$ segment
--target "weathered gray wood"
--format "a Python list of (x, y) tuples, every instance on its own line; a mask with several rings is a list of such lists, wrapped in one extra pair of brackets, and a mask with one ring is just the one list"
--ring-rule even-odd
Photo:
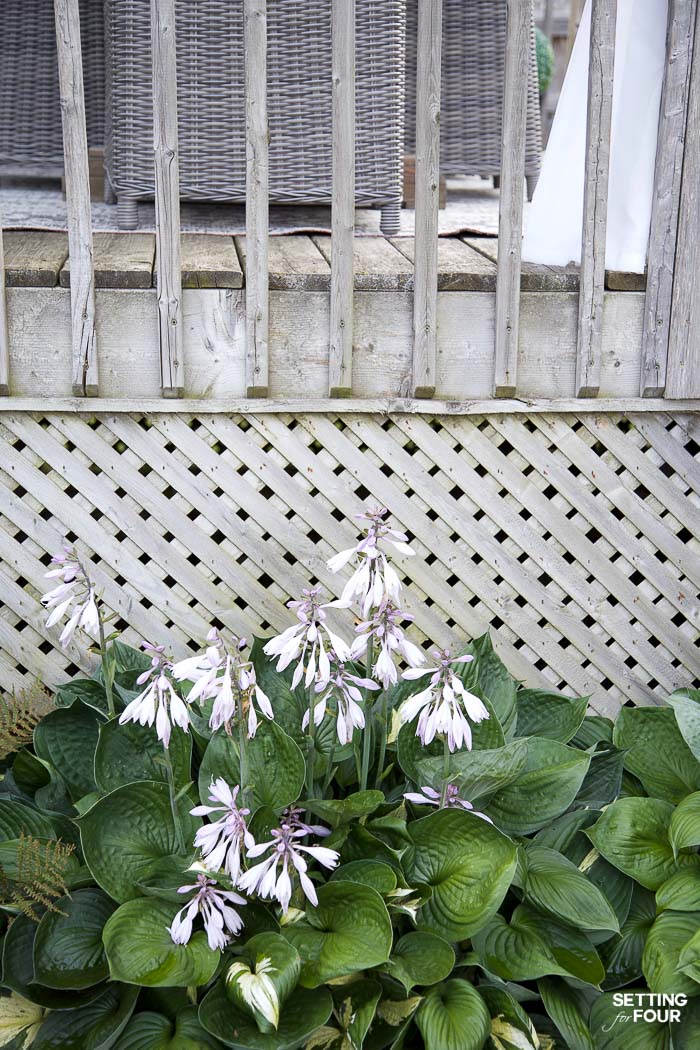
[(605, 281), (605, 260), (608, 187), (617, 0), (592, 0), (589, 58), (588, 109), (579, 307), (578, 347), (576, 384), (578, 396), (596, 397), (599, 391), (602, 347), (602, 317)]
[(246, 300), (247, 332), (247, 395), (254, 397), (266, 397), (268, 392), (269, 285), (268, 274), (269, 207), (268, 122), (267, 115), (267, 27), (266, 0), (244, 0), (247, 170), (246, 189), (246, 241), (247, 249)]
[[(495, 261), (491, 261), (473, 248), (459, 239), (440, 237), (438, 241), (438, 291), (495, 291), (496, 283), (496, 270)], [(415, 239), (408, 237), (390, 238), (390, 243), (412, 263), (414, 261), (415, 247)]]
[(156, 238), (156, 281), (158, 293), (160, 355), (163, 397), (175, 397), (181, 395), (183, 384), (182, 346), (183, 348), (178, 137), (175, 0), (151, 0), (151, 34), (153, 74)]
[(243, 284), (243, 275), (232, 237), (217, 235), (185, 233), (181, 239), (182, 288), (241, 288)]
[(333, 133), (332, 182), (331, 296), (330, 307), (329, 396), (350, 396), (352, 389), (353, 303), (353, 259), (355, 172), (355, 0), (332, 0), (332, 128)]
[(418, 7), (417, 45), (415, 194), (415, 265), (413, 331), (414, 340), (412, 381), (413, 393), (415, 397), (430, 397), (434, 394), (437, 347), (438, 214), (439, 206), (442, 21), (442, 0), (422, 0)]
[[(155, 238), (153, 234), (145, 233), (116, 233), (96, 232), (93, 237), (95, 288), (151, 288), (153, 281), (153, 271), (155, 251)], [(71, 261), (69, 256), (61, 270), (59, 276), (59, 284), (63, 287), (70, 287), (71, 279)]]
[(59, 274), (68, 256), (68, 239), (66, 234), (55, 232), (17, 231), (5, 231), (4, 236), (4, 262), (7, 287), (54, 287), (58, 282)]
[(643, 337), (643, 361), (640, 390), (641, 396), (660, 396), (665, 388), (676, 245), (690, 73), (697, 0), (670, 0), (668, 17), (666, 61), (660, 111), (648, 260), (648, 278)]
[(647, 286), (647, 278), (645, 273), (635, 273), (623, 271), (611, 270), (606, 270), (605, 285), (607, 289), (619, 291), (645, 291)]
[[(328, 291), (330, 287), (330, 264), (309, 235), (284, 235), (282, 236), (270, 236), (268, 243), (269, 290), (306, 291)], [(246, 237), (237, 235), (234, 239), (245, 274), (246, 270)]]
[(666, 371), (666, 398), (700, 397), (700, 351), (698, 347), (698, 333), (700, 325), (700, 5), (696, 16), (695, 43), (688, 101), (678, 226), (678, 239), (671, 314), (671, 328), (669, 336), (669, 358)]
[(2, 222), (2, 216), (0, 212), (0, 396), (5, 396), (9, 394), (9, 331), (7, 321), (7, 309), (5, 291), (5, 273)]
[[(354, 288), (358, 291), (403, 291), (413, 286), (413, 268), (406, 256), (399, 251), (390, 240), (382, 237), (359, 237), (354, 239), (353, 250)], [(332, 239), (325, 235), (315, 235), (312, 239), (329, 263), (332, 259)]]
[(510, 397), (516, 391), (517, 377), (522, 235), (528, 76), (531, 27), (531, 5), (529, 0), (508, 0), (507, 16), (502, 139), (496, 308), (494, 396)]
[(77, 395), (94, 396), (98, 391), (98, 372), (95, 333), (95, 305), (89, 172), (80, 30), (79, 0), (54, 0), (57, 52), (62, 118), (69, 249), (74, 273), (71, 295), (73, 387)]
[[(520, 288), (521, 292), (530, 291), (578, 291), (579, 285), (579, 268), (573, 265), (565, 266), (552, 266), (544, 264), (525, 262), (521, 262), (521, 271)], [(469, 236), (464, 238), (464, 242), (487, 259), (491, 260), (495, 264), (498, 260), (498, 239), (491, 237), (475, 237)]]

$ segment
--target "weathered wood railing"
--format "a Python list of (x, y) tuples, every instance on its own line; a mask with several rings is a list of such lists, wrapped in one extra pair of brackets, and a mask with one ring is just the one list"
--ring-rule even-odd
[[(660, 117), (644, 323), (640, 396), (700, 397), (700, 219), (700, 31), (696, 0), (670, 0), (666, 67)], [(603, 346), (606, 216), (617, 0), (592, 0), (587, 141), (578, 321), (576, 396), (593, 398), (599, 394)], [(157, 289), (163, 397), (179, 397), (183, 392), (183, 341), (179, 206), (175, 0), (150, 0), (152, 19)], [(71, 276), (72, 372), (75, 395), (98, 395), (99, 387), (87, 150), (78, 0), (54, 0), (63, 119)], [(441, 0), (421, 0), (418, 27), (415, 270), (413, 308), (413, 396), (430, 398), (434, 395), (438, 341), (438, 211), (440, 121)], [(517, 390), (525, 140), (526, 85), (530, 42), (530, 0), (508, 0), (498, 267), (495, 301), (494, 397), (511, 397)], [(355, 122), (354, 107), (354, 0), (333, 0), (333, 172), (328, 395), (345, 396), (352, 394), (354, 183)], [(249, 397), (266, 397), (269, 389), (268, 150), (266, 91), (266, 0), (245, 0), (247, 194), (246, 203), (246, 388)], [(0, 271), (0, 394), (9, 392), (9, 360), (3, 275)]]

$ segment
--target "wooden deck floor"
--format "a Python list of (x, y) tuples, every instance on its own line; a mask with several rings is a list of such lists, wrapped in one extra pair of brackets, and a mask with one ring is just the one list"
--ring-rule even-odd
[[(5, 233), (5, 276), (9, 287), (70, 287), (67, 234), (30, 231)], [(245, 287), (245, 237), (204, 234), (184, 234), (182, 240), (183, 288), (238, 289)], [(270, 290), (328, 291), (330, 282), (330, 237), (323, 235), (284, 235), (269, 239)], [(155, 235), (147, 233), (98, 233), (94, 235), (95, 280), (98, 288), (151, 289), (154, 279)], [(494, 292), (496, 280), (497, 239), (484, 237), (442, 237), (438, 243), (439, 291)], [(355, 288), (359, 291), (404, 291), (412, 289), (414, 238), (357, 237), (354, 244)], [(525, 264), (523, 268), (521, 291), (570, 292), (579, 290), (578, 268)], [(645, 276), (609, 271), (606, 282), (609, 290), (644, 291)]]

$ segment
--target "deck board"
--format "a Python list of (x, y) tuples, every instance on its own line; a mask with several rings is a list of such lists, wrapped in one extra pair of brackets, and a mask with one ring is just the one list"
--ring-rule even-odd
[(212, 289), (241, 288), (243, 284), (243, 274), (232, 236), (187, 233), (182, 235), (181, 242), (182, 288), (207, 288)]
[[(150, 288), (153, 283), (153, 272), (155, 256), (155, 235), (147, 233), (114, 233), (96, 232), (93, 236), (93, 253), (95, 286), (101, 288)], [(67, 258), (59, 274), (59, 282), (62, 287), (70, 287), (70, 258)]]
[(7, 231), (4, 235), (4, 252), (6, 283), (8, 287), (53, 287), (58, 284), (59, 274), (68, 256), (68, 234), (62, 233), (31, 231)]
[[(492, 261), (459, 238), (438, 238), (438, 291), (495, 291), (496, 283), (496, 266)], [(414, 259), (415, 245), (414, 238), (391, 238), (392, 244), (413, 263)]]
[[(271, 290), (312, 291), (328, 291), (330, 286), (330, 266), (328, 261), (309, 236), (303, 235), (270, 236), (268, 248), (269, 286)], [(246, 238), (238, 235), (234, 239), (245, 271)]]
[[(404, 291), (413, 287), (413, 266), (403, 253), (398, 250), (390, 240), (383, 237), (359, 237), (354, 240), (353, 252), (354, 274), (354, 287), (356, 291)], [(329, 263), (331, 256), (331, 238), (326, 235), (315, 235), (311, 238)]]

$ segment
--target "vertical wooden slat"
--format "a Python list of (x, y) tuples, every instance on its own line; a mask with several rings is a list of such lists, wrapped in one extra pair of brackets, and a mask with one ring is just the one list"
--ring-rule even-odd
[(353, 258), (355, 175), (355, 0), (332, 0), (332, 37), (333, 155), (330, 327), (329, 378), (329, 397), (350, 396), (352, 387), (353, 303)]
[(162, 391), (164, 397), (176, 397), (182, 395), (184, 384), (180, 225), (176, 45), (175, 0), (151, 0), (151, 22), (153, 77), (155, 192), (156, 232), (156, 264)]
[(418, 7), (417, 47), (415, 199), (415, 257), (413, 335), (413, 394), (417, 397), (431, 397), (435, 390), (437, 343), (438, 212), (439, 208), (442, 13), (442, 0), (422, 0)]
[(95, 330), (95, 300), (88, 154), (78, 0), (55, 0), (55, 13), (59, 82), (62, 116), (69, 250), (71, 261), (72, 386), (76, 396), (95, 396), (98, 392), (98, 369)]
[(244, 0), (247, 171), (246, 192), (246, 371), (248, 396), (267, 397), (268, 391), (269, 278), (268, 273), (269, 196), (267, 93), (267, 29), (266, 0)]
[(508, 0), (502, 134), (497, 288), (496, 297), (494, 397), (508, 397), (515, 393), (517, 381), (517, 360), (518, 346), (524, 185), (528, 80), (532, 9), (530, 0)]
[(576, 382), (576, 397), (597, 397), (600, 385), (605, 274), (605, 253), (612, 103), (617, 0), (592, 0), (589, 63), (588, 106), (578, 327)]
[(672, 299), (667, 368), (666, 397), (671, 398), (700, 398), (700, 262), (700, 4), (695, 19), (694, 36), (680, 201), (677, 245)]
[(7, 307), (5, 291), (6, 284), (5, 279), (4, 254), (2, 227), (2, 217), (0, 213), (0, 396), (7, 396), (9, 392), (9, 374), (10, 370), (9, 357), (9, 341), (7, 315)]
[(644, 315), (643, 350), (640, 395), (644, 397), (662, 397), (665, 390), (674, 270), (690, 76), (697, 0), (670, 0), (668, 19), (666, 62), (660, 112), (648, 261), (648, 273)]

